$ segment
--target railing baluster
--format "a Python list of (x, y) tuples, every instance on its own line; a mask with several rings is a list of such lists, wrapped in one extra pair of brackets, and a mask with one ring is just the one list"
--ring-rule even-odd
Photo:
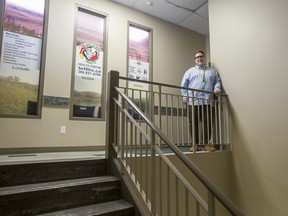
[[(119, 123), (121, 123), (121, 127), (119, 127), (119, 130), (121, 130), (118, 139), (122, 141), (120, 141), (121, 145), (121, 156), (122, 160), (125, 160), (124, 156), (125, 146), (125, 141), (126, 137), (123, 135), (125, 135), (125, 131), (123, 131), (123, 128), (125, 128), (127, 124), (126, 120), (125, 119), (125, 115), (122, 111), (121, 114), (119, 109), (119, 114), (120, 118), (121, 118)], [(121, 99), (122, 103), (121, 102), (122, 107), (121, 108), (123, 109), (125, 105), (124, 98), (121, 97), (122, 101)], [(123, 170), (120, 172), (122, 173), (125, 171)], [(123, 169), (124, 169), (123, 165), (122, 168)]]
[[(160, 84), (158, 87), (159, 91), (158, 89), (159, 93), (158, 94), (159, 99), (158, 97), (159, 103), (159, 108), (158, 113), (159, 111), (158, 118), (159, 119), (158, 122), (159, 125), (158, 126), (162, 131), (162, 122), (161, 115), (162, 101), (162, 97), (161, 93), (162, 95), (162, 90)], [(161, 139), (162, 138), (158, 137), (158, 142), (161, 147)]]
[(217, 215), (215, 213), (215, 198), (213, 194), (209, 191), (208, 192), (208, 216), (213, 216)]
[(170, 126), (171, 124), (170, 128), (171, 126), (171, 139), (174, 143), (174, 138), (173, 140), (174, 136), (174, 126), (173, 122), (174, 124), (173, 117), (173, 104), (174, 106), (173, 101), (173, 97), (171, 94), (171, 105), (170, 110), (171, 122)]
[(159, 187), (159, 199), (158, 197), (159, 201), (159, 216), (162, 216), (162, 207), (163, 209), (162, 200), (163, 193), (162, 188), (163, 184), (162, 183), (163, 178), (162, 177), (163, 173), (162, 168), (162, 160), (159, 156), (158, 160), (159, 162), (159, 185), (158, 183)]
[[(179, 145), (180, 141), (180, 133), (181, 135), (180, 130), (179, 124), (180, 126), (179, 121), (179, 103), (178, 98), (179, 97), (175, 96), (174, 97), (176, 101), (176, 110), (177, 108), (176, 113), (176, 123), (177, 127), (176, 128), (176, 144)], [(172, 109), (174, 109), (173, 107)]]
[(145, 168), (146, 166), (145, 175), (145, 188), (147, 193), (146, 196), (146, 201), (148, 204), (149, 198), (149, 193), (148, 195), (149, 189), (148, 191), (149, 175), (150, 177), (149, 172), (149, 167), (148, 152), (149, 148), (148, 147), (148, 142), (146, 139), (145, 144)]
[(155, 151), (154, 146), (156, 145), (155, 142), (155, 134), (152, 130), (151, 132), (151, 161), (150, 166), (151, 174), (150, 172), (151, 180), (150, 179), (151, 183), (150, 197), (151, 203), (151, 211), (152, 215), (156, 215), (156, 199), (154, 195), (155, 195), (156, 187), (156, 174)]
[[(166, 127), (166, 136), (169, 137), (169, 132), (168, 134), (169, 129), (169, 125), (168, 122), (169, 124), (168, 111), (168, 105), (169, 103), (168, 98), (168, 94), (165, 94), (166, 102), (165, 110), (165, 114), (166, 124), (165, 123)], [(160, 113), (159, 115), (161, 115)]]
[(166, 203), (167, 209), (166, 207), (167, 211), (167, 216), (170, 216), (171, 207), (170, 202), (170, 170), (167, 164), (167, 190), (166, 188), (167, 194), (167, 205)]
[(219, 114), (218, 109), (219, 111), (219, 105), (218, 101), (215, 101), (215, 109), (214, 113), (216, 117), (215, 118), (215, 126), (214, 124), (215, 130), (215, 137), (217, 144), (221, 144), (219, 140)]
[[(221, 144), (223, 144), (222, 135), (222, 120), (221, 122), (222, 118), (221, 105), (221, 104), (219, 101), (218, 106), (219, 120), (219, 139)], [(221, 101), (221, 96), (222, 95), (218, 96), (219, 100), (220, 101)]]
[(137, 161), (138, 149), (137, 150), (138, 146), (138, 132), (136, 127), (134, 127), (134, 135), (135, 133), (134, 137), (135, 135), (134, 142), (134, 162), (135, 176), (136, 184), (138, 179), (138, 175), (139, 169), (137, 167), (137, 163), (138, 159)]
[(176, 175), (175, 176), (175, 203), (176, 207), (175, 205), (176, 210), (175, 208), (176, 212), (176, 215), (180, 215), (179, 212), (179, 188), (178, 179)]
[(144, 190), (143, 189), (143, 183), (142, 185), (143, 181), (142, 183), (143, 174), (142, 170), (143, 166), (142, 160), (143, 160), (142, 154), (142, 150), (143, 146), (142, 143), (143, 141), (142, 136), (144, 135), (140, 134), (140, 140), (139, 155), (139, 169), (140, 167), (139, 176), (139, 181), (140, 191)]
[(188, 190), (189, 189), (185, 188), (185, 210), (186, 216), (189, 216), (189, 195)]
[(195, 202), (195, 214), (196, 216), (200, 216), (200, 206), (198, 201), (196, 199)]
[(192, 120), (192, 115), (191, 117), (192, 113), (189, 110), (191, 109), (188, 103), (186, 106), (187, 117), (186, 115), (186, 120), (187, 124), (186, 122), (187, 128), (186, 132), (187, 134), (187, 138), (188, 146), (192, 146), (193, 144), (192, 130), (192, 128), (190, 128), (190, 117)]
[(178, 96), (178, 98), (181, 108), (181, 115), (182, 113), (181, 118), (181, 143), (183, 147), (185, 145), (185, 141), (184, 136), (185, 138), (184, 131), (185, 133), (184, 126), (184, 119), (185, 121), (184, 112), (184, 108), (182, 98), (181, 96)]
[[(204, 101), (202, 98), (201, 103), (201, 108), (200, 108), (201, 110), (199, 114), (198, 123), (199, 124), (201, 124), (201, 130), (199, 130), (199, 140), (200, 138), (201, 133), (202, 135), (202, 144), (207, 144), (203, 142), (205, 142), (206, 131), (205, 130), (205, 124), (208, 122), (205, 122), (204, 113), (205, 112), (204, 107)], [(200, 140), (199, 141), (200, 143)]]
[[(227, 97), (222, 96), (223, 103), (222, 101), (223, 106), (222, 104), (224, 115), (222, 116), (225, 116), (224, 122), (225, 126), (225, 131), (224, 131), (226, 138), (227, 136), (225, 143), (226, 144), (230, 144), (230, 134), (229, 113), (227, 101)], [(219, 99), (220, 101), (220, 98)], [(223, 99), (224, 98), (226, 99)]]

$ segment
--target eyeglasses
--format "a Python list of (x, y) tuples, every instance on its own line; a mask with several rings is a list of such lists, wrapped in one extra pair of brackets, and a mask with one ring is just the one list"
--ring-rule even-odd
[(196, 56), (195, 59), (202, 58), (204, 58), (204, 55), (199, 55), (201, 56)]

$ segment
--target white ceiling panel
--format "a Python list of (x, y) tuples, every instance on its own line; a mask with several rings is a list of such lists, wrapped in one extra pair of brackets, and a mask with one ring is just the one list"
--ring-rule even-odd
[(209, 15), (208, 14), (208, 3), (205, 4), (196, 11), (196, 13), (207, 19), (208, 19)]
[(205, 4), (200, 8), (196, 11), (196, 13), (205, 18), (208, 20), (209, 16), (208, 9), (208, 3)]
[(170, 22), (199, 33), (205, 35), (209, 35), (208, 5), (208, 0), (110, 0), (112, 1), (142, 12), (150, 15)]
[(130, 7), (134, 5), (133, 4), (138, 0), (111, 0), (114, 2), (118, 2), (119, 3)]
[(193, 11), (198, 9), (199, 8), (207, 2), (207, 0), (164, 0), (168, 3), (169, 3), (180, 6), (181, 7), (183, 7)]
[(204, 35), (208, 35), (209, 33), (209, 23), (208, 19), (204, 18), (203, 17), (196, 14), (192, 14), (180, 23), (177, 25), (179, 25), (185, 28), (190, 29), (197, 32), (202, 34)]
[(184, 9), (176, 7), (173, 5), (168, 4), (163, 0), (154, 0), (151, 6), (146, 4), (147, 0), (139, 0), (132, 6), (136, 9), (143, 12), (151, 15), (165, 20), (169, 22), (176, 23), (178, 23), (184, 19), (188, 16), (189, 16), (190, 12)]

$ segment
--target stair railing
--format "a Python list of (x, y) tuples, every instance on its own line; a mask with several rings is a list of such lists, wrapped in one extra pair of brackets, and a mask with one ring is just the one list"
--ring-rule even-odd
[[(110, 71), (108, 75), (108, 81), (107, 144), (107, 156), (111, 173), (115, 166), (122, 175), (123, 179), (134, 199), (138, 208), (142, 215), (163, 215), (167, 216), (182, 215), (207, 215), (211, 216), (222, 215), (235, 215), (239, 216), (243, 215), (241, 212), (225, 194), (209, 179), (199, 169), (179, 148), (185, 144), (194, 144), (193, 140), (189, 143), (190, 129), (186, 131), (181, 130), (182, 136), (178, 135), (179, 131), (176, 130), (176, 140), (174, 135), (169, 137), (169, 132), (174, 134), (173, 130), (162, 127), (164, 118), (164, 123), (174, 124), (178, 127), (189, 126), (189, 112), (179, 105), (183, 98), (174, 92), (164, 94), (164, 98), (176, 96), (178, 102), (174, 105), (173, 100), (165, 100), (165, 105), (163, 109), (161, 90), (156, 94), (151, 86), (155, 84), (159, 86), (159, 83), (151, 82), (142, 82), (149, 87), (136, 92), (130, 86), (129, 82), (135, 81), (128, 78), (120, 77), (118, 71)], [(217, 125), (213, 135), (211, 137), (212, 142), (217, 141), (220, 146), (219, 150), (222, 151), (224, 144), (227, 145), (227, 135), (225, 135), (227, 125), (227, 113), (223, 115), (223, 110), (227, 111), (227, 104), (221, 101), (216, 104), (218, 108), (209, 112), (215, 112), (219, 114), (216, 118), (210, 120)], [(174, 154), (177, 158), (169, 156), (165, 153), (167, 149)], [(155, 117), (155, 108), (157, 104), (158, 113), (158, 117)], [(175, 86), (160, 84), (162, 86), (175, 88)], [(125, 82), (120, 88), (120, 80)], [(164, 108), (164, 117), (160, 116)], [(176, 109), (175, 114), (173, 109), (176, 105)], [(141, 103), (142, 98), (146, 103)], [(154, 122), (158, 121), (158, 125)]]

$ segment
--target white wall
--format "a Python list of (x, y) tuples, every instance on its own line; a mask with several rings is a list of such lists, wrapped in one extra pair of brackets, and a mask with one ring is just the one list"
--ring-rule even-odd
[(232, 129), (233, 163), (236, 181), (234, 187), (234, 198), (243, 210), (247, 216), (287, 216), (288, 175), (287, 168), (288, 161), (287, 157), (288, 147), (287, 139), (288, 117), (287, 81), (288, 77), (287, 61), (288, 57), (288, 30), (287, 26), (288, 14), (288, 1), (284, 0), (269, 1), (265, 0), (244, 1), (214, 0), (209, 2), (211, 60), (213, 65), (220, 71), (225, 89), (228, 94), (232, 111)]
[[(107, 71), (114, 70), (120, 71), (122, 76), (126, 76), (127, 44), (127, 34), (128, 20), (153, 29), (153, 81), (179, 85), (183, 74), (193, 63), (193, 53), (198, 49), (205, 49), (205, 37), (201, 35), (166, 22), (129, 9), (121, 5), (113, 3), (107, 0), (50, 0), (48, 27), (48, 34), (45, 75), (44, 84), (44, 95), (63, 97), (70, 97), (70, 93), (72, 62), (72, 58), (75, 10), (76, 3), (85, 7), (108, 15), (108, 42)], [(94, 146), (105, 146), (106, 121), (83, 121), (69, 120), (69, 108), (59, 108), (43, 107), (41, 119), (20, 119), (0, 118), (0, 136), (1, 138), (0, 149), (19, 148), (44, 148)], [(60, 134), (60, 126), (66, 126), (66, 134)]]

